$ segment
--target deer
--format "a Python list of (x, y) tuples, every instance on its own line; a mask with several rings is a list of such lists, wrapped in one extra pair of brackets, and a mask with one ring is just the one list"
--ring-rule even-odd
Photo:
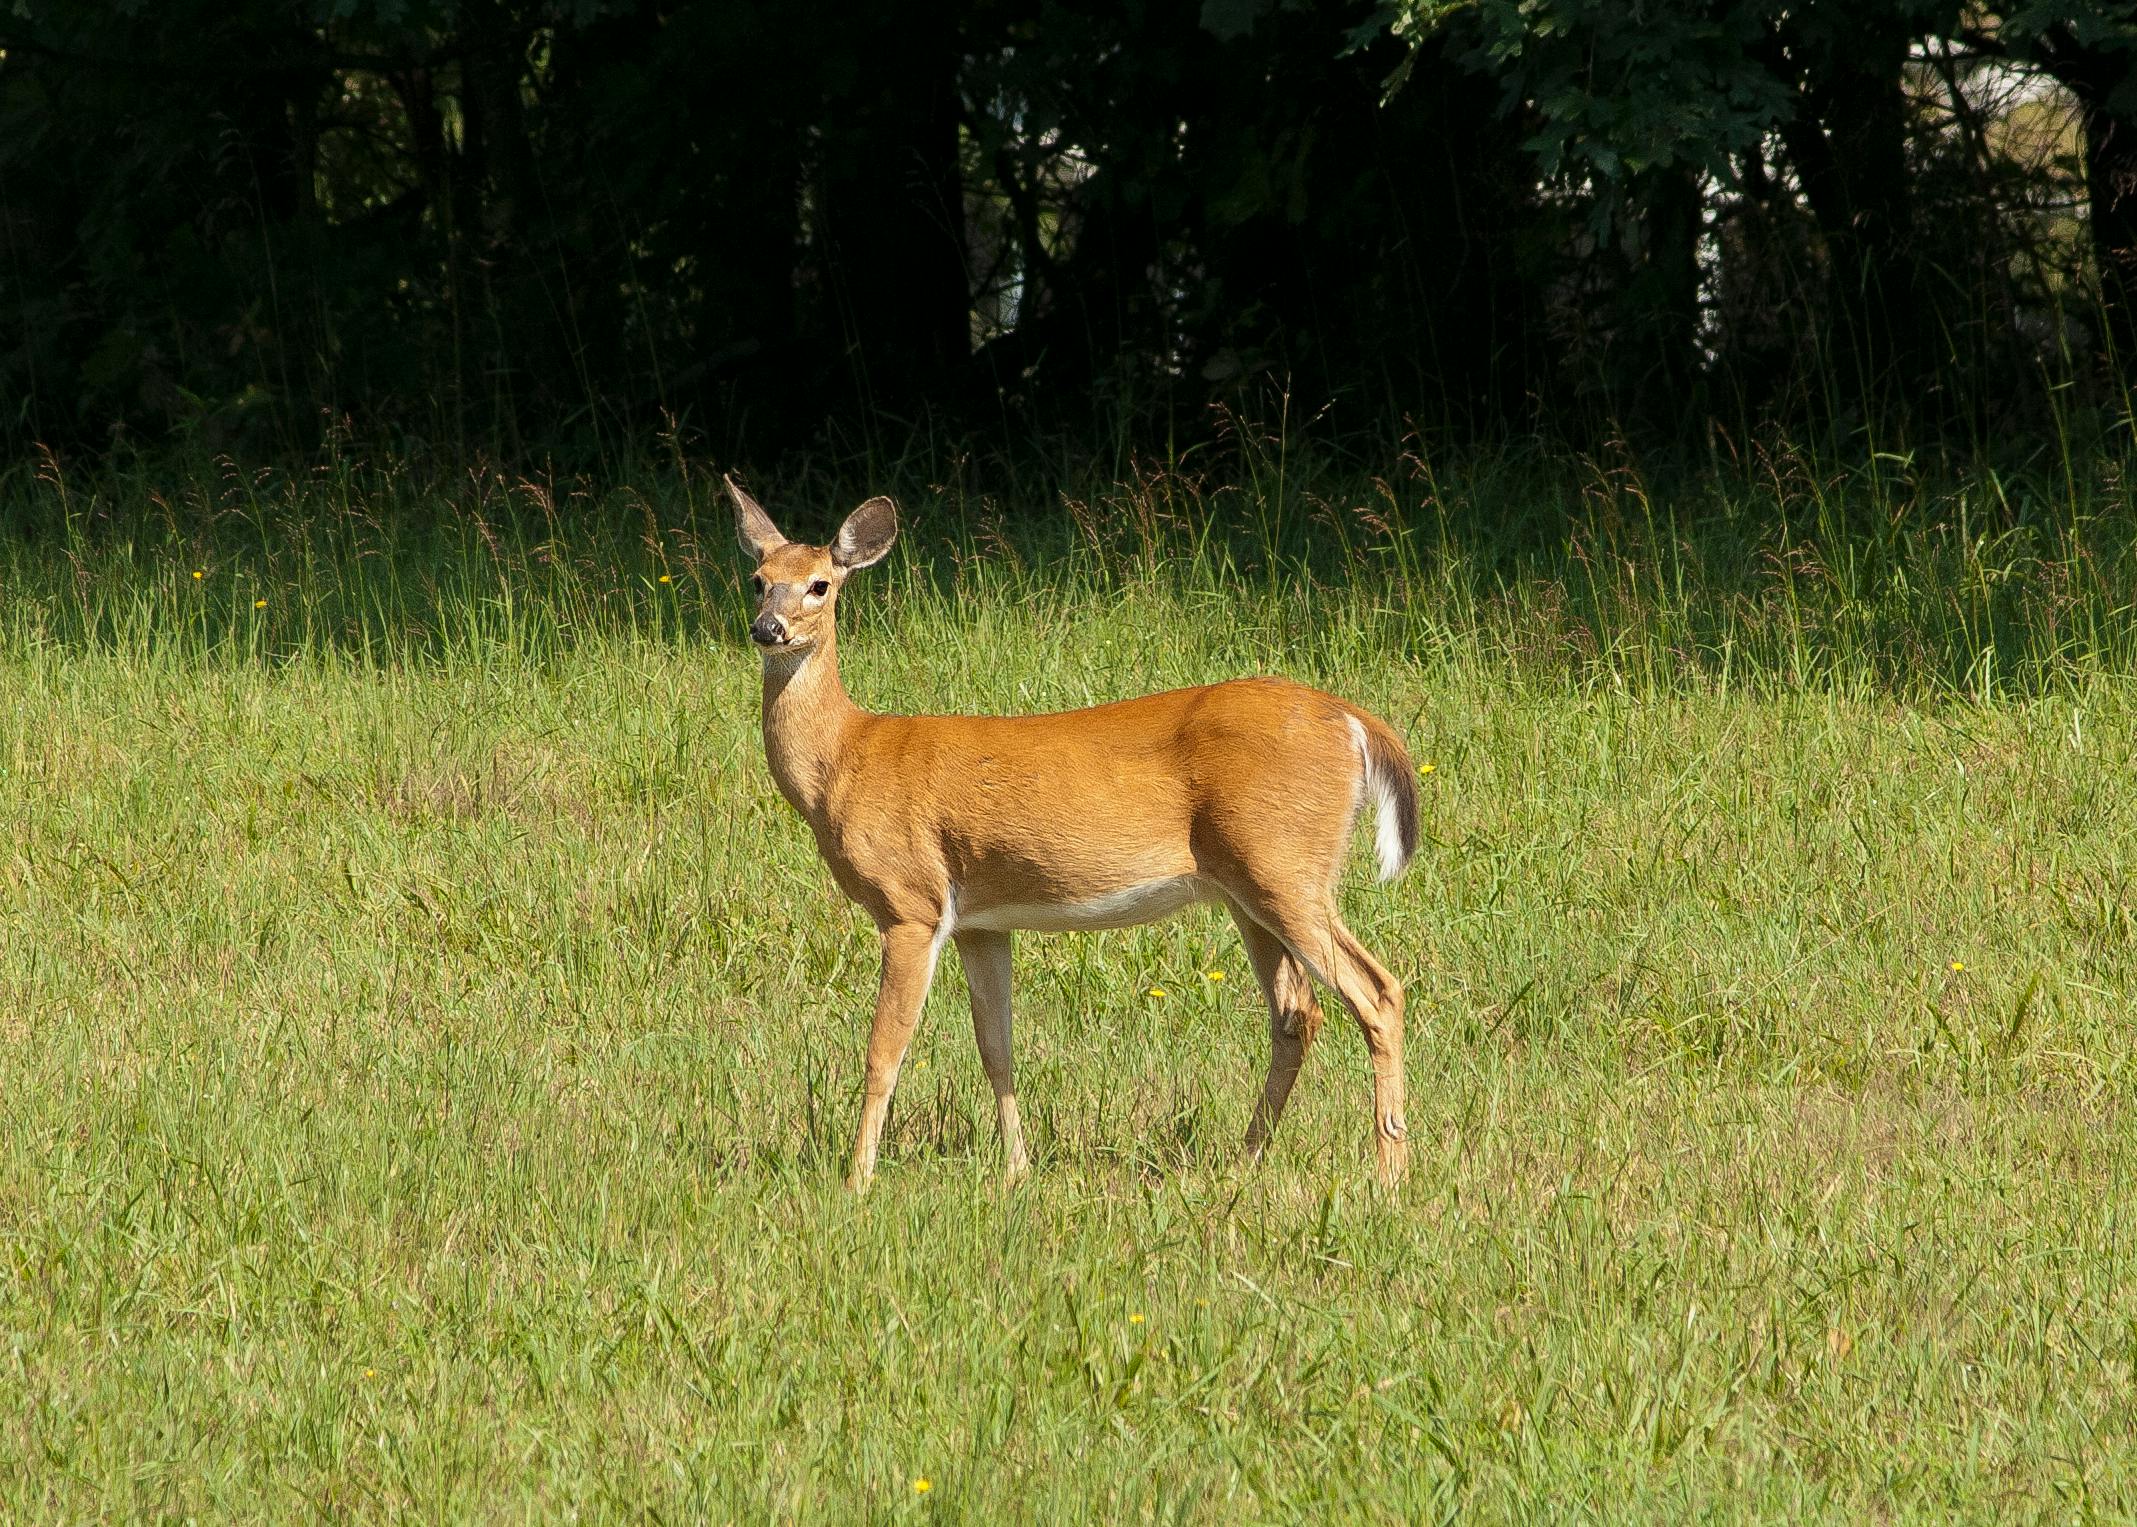
[(1030, 1172), (1012, 1071), (1012, 933), (1114, 929), (1155, 921), (1193, 903), (1219, 903), (1230, 912), (1269, 1014), (1271, 1060), (1243, 1142), (1248, 1160), (1260, 1160), (1323, 1021), (1313, 983), (1333, 990), (1356, 1021), (1370, 1057), (1378, 1177), (1392, 1187), (1406, 1166), (1403, 988), (1342, 922), (1336, 894), (1362, 804), (1374, 803), (1379, 878), (1391, 881), (1409, 865), (1418, 847), (1418, 774), (1401, 738), (1383, 719), (1332, 695), (1281, 677), (1243, 678), (1052, 714), (997, 716), (876, 714), (856, 705), (840, 681), (837, 604), (848, 577), (883, 560), (897, 535), (898, 513), (889, 497), (872, 497), (850, 512), (827, 547), (789, 540), (745, 489), (727, 474), (740, 545), (754, 561), (752, 639), (762, 657), (762, 743), (778, 791), (806, 823), (837, 887), (875, 922), (881, 959), (847, 1186), (858, 1193), (870, 1185), (894, 1089), (945, 944), (954, 942), (967, 977), (976, 1045), (995, 1099), (1006, 1183)]

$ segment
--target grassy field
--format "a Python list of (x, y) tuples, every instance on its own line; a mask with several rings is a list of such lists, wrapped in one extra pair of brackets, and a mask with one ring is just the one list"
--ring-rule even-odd
[[(2137, 1510), (2131, 1014), (2137, 1002), (2134, 533), (2117, 463), (1927, 481), (1899, 462), (1744, 461), (1658, 485), (1620, 462), (1308, 468), (1247, 449), (1226, 474), (1126, 469), (1048, 502), (996, 500), (950, 472), (905, 487), (907, 544), (848, 595), (846, 681), (875, 708), (1029, 711), (1268, 669), (1327, 685), (1389, 716), (1425, 763), (1425, 843), (1407, 879), (1372, 886), (1362, 837), (1345, 915), (1410, 988), (1411, 1180), (1395, 1197), (1372, 1187), (1363, 1045), (1333, 1016), (1266, 1163), (1236, 1157), (1264, 1059), (1264, 1019), (1227, 922), (1207, 911), (1134, 933), (1018, 940), (1020, 1091), (1038, 1169), (1005, 1193), (955, 959), (936, 984), (868, 1198), (842, 1193), (875, 952), (763, 769), (736, 554), (702, 472), (587, 487), (481, 474), (435, 485), (338, 459), (309, 474), (76, 482), (54, 465), (0, 485), (0, 1457), (0, 1517), (1298, 1521), (1303, 1519), (2118, 1518)], [(757, 484), (794, 531), (827, 531), (870, 483)]]

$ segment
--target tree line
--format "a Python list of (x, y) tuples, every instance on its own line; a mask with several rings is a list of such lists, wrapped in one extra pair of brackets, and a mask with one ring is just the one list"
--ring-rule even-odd
[(888, 432), (1196, 431), (1214, 403), (1457, 433), (1749, 430), (1774, 422), (1980, 439), (2031, 426), (2065, 403), (2122, 412), (2137, 311), (2137, 5), (2087, 0), (1996, 9), (1931, 0), (940, 0), (910, 7), (832, 0), (21, 0), (0, 15), (0, 393), (10, 438), (84, 449), (195, 438), (234, 448), (298, 447), (332, 427), (488, 450), (555, 449), (675, 427), (729, 451), (769, 452)]

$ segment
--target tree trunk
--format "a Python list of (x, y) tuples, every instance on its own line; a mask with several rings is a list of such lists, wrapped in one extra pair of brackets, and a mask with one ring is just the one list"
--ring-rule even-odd
[(1704, 204), (1699, 173), (1680, 166), (1656, 173), (1641, 188), (1644, 205), (1643, 252), (1645, 299), (1640, 305), (1652, 325), (1648, 347), (1651, 352), (1640, 387), (1639, 411), (1665, 427), (1686, 417), (1699, 380), (1700, 364), (1698, 349), (1700, 274), (1697, 259)]
[(2137, 123), (2112, 114), (2099, 99), (2087, 100), (2081, 95), (2084, 165), (2089, 206), (2090, 237), (2097, 268), (2105, 336), (2111, 364), (2122, 378), (2137, 377)]
[(464, 291), (461, 228), (459, 224), (453, 157), (445, 141), (443, 113), (437, 97), (433, 72), (427, 67), (416, 67), (391, 76), (410, 123), (411, 143), (438, 236), (451, 341), (450, 372), (436, 372), (436, 396), (444, 405), (457, 442), (465, 454), (466, 366), (464, 352)]
[(1789, 52), (1809, 78), (1780, 133), (1826, 245), (1834, 308), (1833, 357), (1854, 380), (1853, 399), (1874, 413), (1879, 402), (1906, 410), (1921, 393), (1925, 370), (1923, 288), (1913, 237), (1906, 148), (1907, 127), (1902, 75), (1908, 41), (1905, 31), (1865, 29), (1847, 41), (1816, 48), (1789, 42)]
[(969, 297), (964, 243), (955, 39), (947, 25), (902, 12), (889, 22), (877, 21), (879, 43), (859, 77), (827, 103), (818, 181), (818, 243), (850, 374), (866, 402), (893, 407), (925, 395), (929, 385), (969, 353)]

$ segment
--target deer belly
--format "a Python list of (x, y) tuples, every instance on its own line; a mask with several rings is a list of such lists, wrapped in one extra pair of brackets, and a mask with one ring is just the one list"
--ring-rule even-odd
[(1122, 928), (1154, 921), (1194, 902), (1209, 899), (1209, 892), (1196, 876), (1178, 876), (1129, 886), (1086, 899), (1046, 903), (1004, 903), (978, 908), (958, 908), (957, 926), (987, 930), (1022, 930), (1058, 932)]

